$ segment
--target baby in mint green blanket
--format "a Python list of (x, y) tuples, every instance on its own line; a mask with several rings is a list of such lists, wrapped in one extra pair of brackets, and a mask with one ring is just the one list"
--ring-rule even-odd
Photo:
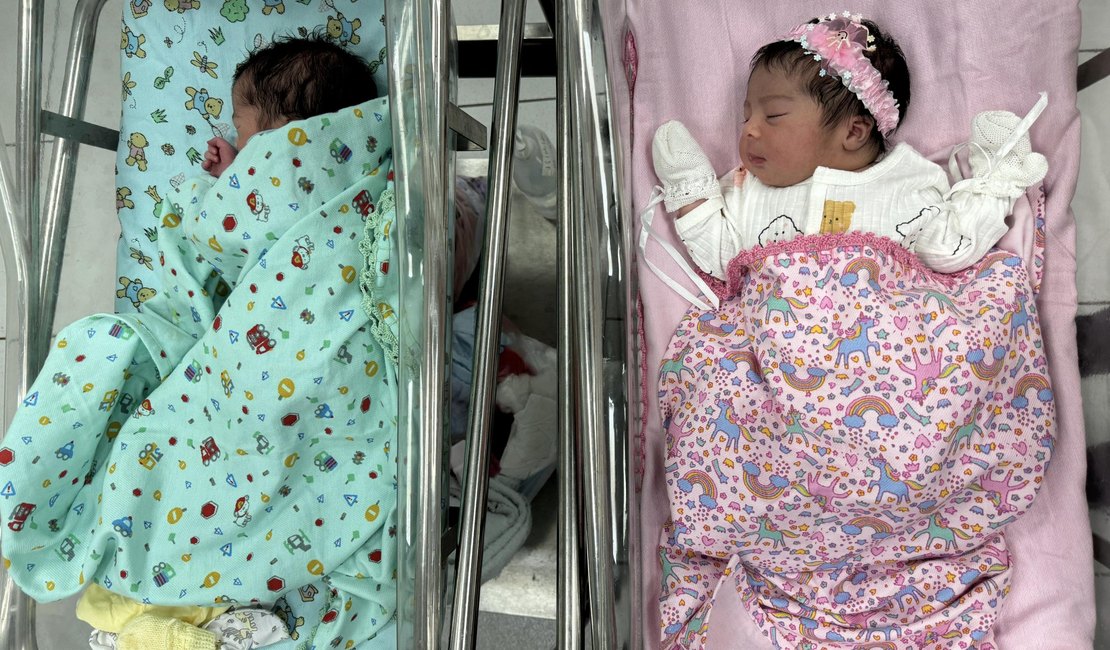
[(391, 133), (387, 99), (374, 99), (304, 120), (250, 118), (259, 132), (251, 136), (240, 110), (254, 106), (247, 97), (235, 107), (243, 148), (218, 176), (186, 182), (164, 199), (158, 238), (163, 291), (134, 299), (142, 304), (139, 313), (90, 316), (62, 330), (42, 372), (22, 402), (0, 450), (0, 514), (6, 517), (2, 550), (13, 579), (32, 597), (45, 601), (68, 597), (90, 582), (142, 603), (164, 604), (277, 603), (294, 637), (304, 645), (350, 647), (369, 639), (390, 622), (395, 609), (396, 389), (396, 278), (389, 271), (394, 243)]

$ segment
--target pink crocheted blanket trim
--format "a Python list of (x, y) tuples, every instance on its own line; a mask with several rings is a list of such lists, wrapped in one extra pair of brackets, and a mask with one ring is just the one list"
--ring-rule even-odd
[(728, 265), (728, 284), (717, 280), (709, 285), (720, 297), (727, 298), (735, 294), (739, 287), (746, 268), (753, 264), (778, 255), (839, 249), (867, 247), (884, 253), (900, 264), (922, 273), (931, 279), (946, 286), (959, 284), (962, 276), (967, 270), (953, 274), (943, 274), (928, 268), (914, 253), (887, 237), (867, 232), (856, 232), (807, 235), (745, 250), (739, 253)]

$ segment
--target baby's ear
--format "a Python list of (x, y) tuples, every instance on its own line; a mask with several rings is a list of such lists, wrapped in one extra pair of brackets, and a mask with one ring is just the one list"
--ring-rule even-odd
[(848, 119), (843, 142), (845, 149), (852, 152), (857, 151), (866, 146), (870, 142), (871, 136), (875, 123), (874, 119), (868, 115), (855, 115)]

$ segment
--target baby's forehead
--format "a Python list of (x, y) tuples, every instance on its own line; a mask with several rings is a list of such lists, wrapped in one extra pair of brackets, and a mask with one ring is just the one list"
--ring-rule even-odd
[(803, 81), (797, 73), (791, 73), (776, 66), (771, 67), (757, 66), (750, 73), (745, 83), (744, 101), (745, 105), (754, 101), (769, 101), (777, 99), (783, 100), (794, 99), (804, 95)]

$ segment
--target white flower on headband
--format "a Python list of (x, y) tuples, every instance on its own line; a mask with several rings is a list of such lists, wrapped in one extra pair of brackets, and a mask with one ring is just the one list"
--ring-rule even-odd
[(796, 42), (816, 61), (823, 62), (819, 76), (825, 76), (826, 68), (836, 74), (847, 88), (857, 96), (874, 118), (879, 132), (885, 137), (895, 129), (899, 121), (897, 101), (889, 90), (888, 83), (863, 53), (873, 51), (875, 38), (862, 22), (862, 16), (845, 11), (841, 15), (831, 14), (817, 23), (806, 23), (795, 28), (781, 40)]

